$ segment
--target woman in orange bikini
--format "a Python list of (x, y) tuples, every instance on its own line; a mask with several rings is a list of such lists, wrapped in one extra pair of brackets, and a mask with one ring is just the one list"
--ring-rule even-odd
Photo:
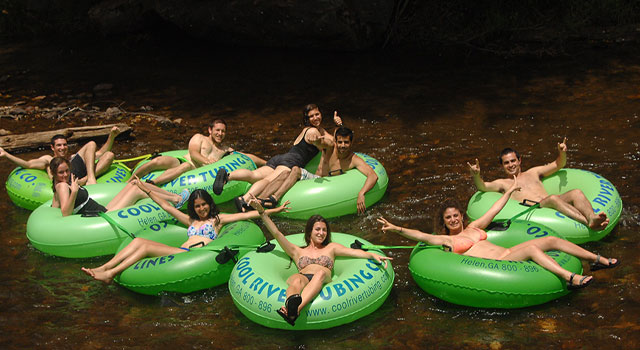
[(383, 218), (378, 218), (384, 232), (395, 232), (407, 238), (427, 243), (433, 245), (442, 245), (448, 247), (454, 253), (470, 256), (489, 259), (519, 261), (532, 260), (544, 268), (566, 280), (569, 289), (576, 289), (585, 287), (593, 281), (593, 277), (574, 274), (564, 269), (554, 260), (543, 252), (557, 250), (565, 252), (582, 260), (592, 261), (591, 271), (615, 267), (619, 263), (617, 259), (608, 259), (592, 253), (566, 240), (554, 236), (538, 238), (516, 245), (510, 248), (504, 248), (487, 241), (487, 235), (484, 230), (505, 205), (512, 193), (520, 189), (514, 176), (514, 184), (503, 195), (483, 216), (464, 227), (463, 211), (456, 201), (448, 200), (443, 203), (436, 221), (436, 231), (439, 231), (439, 235), (428, 234), (414, 229), (404, 228), (393, 224)]
[(300, 247), (288, 241), (284, 234), (280, 232), (258, 200), (252, 195), (248, 204), (258, 211), (265, 225), (285, 252), (296, 264), (298, 271), (287, 279), (286, 304), (276, 311), (287, 322), (293, 326), (301, 310), (319, 294), (324, 284), (330, 282), (335, 257), (340, 256), (373, 259), (387, 267), (387, 260), (391, 260), (391, 258), (358, 249), (353, 249), (331, 241), (331, 233), (329, 225), (326, 219), (319, 215), (313, 215), (308, 219), (305, 229), (305, 241), (308, 246)]

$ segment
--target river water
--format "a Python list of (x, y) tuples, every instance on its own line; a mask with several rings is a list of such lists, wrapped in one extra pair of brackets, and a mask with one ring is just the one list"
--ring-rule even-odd
[[(538, 59), (513, 59), (466, 57), (441, 58), (411, 53), (384, 54), (380, 53), (356, 54), (205, 48), (178, 44), (174, 49), (122, 50), (120, 46), (89, 45), (84, 48), (5, 44), (0, 50), (0, 106), (10, 106), (22, 100), (22, 106), (79, 106), (85, 109), (113, 107), (182, 119), (180, 124), (156, 124), (150, 116), (130, 114), (108, 120), (73, 120), (72, 113), (60, 119), (0, 119), (0, 128), (19, 132), (38, 131), (67, 126), (123, 121), (134, 127), (134, 138), (119, 140), (113, 149), (119, 158), (185, 147), (191, 134), (202, 131), (212, 115), (228, 119), (228, 136), (235, 148), (267, 157), (286, 150), (299, 131), (301, 107), (307, 103), (319, 103), (327, 118), (336, 109), (356, 135), (355, 148), (380, 160), (391, 177), (386, 196), (363, 215), (353, 215), (331, 220), (333, 231), (352, 233), (378, 244), (403, 245), (411, 243), (399, 236), (382, 234), (375, 219), (381, 215), (399, 224), (430, 232), (438, 201), (451, 196), (466, 202), (474, 192), (465, 162), (479, 158), (486, 179), (502, 175), (495, 158), (506, 145), (520, 150), (525, 168), (554, 160), (557, 142), (568, 137), (568, 167), (588, 169), (609, 179), (622, 195), (624, 208), (619, 227), (601, 241), (584, 244), (585, 248), (621, 259), (620, 267), (595, 273), (595, 284), (543, 305), (514, 310), (476, 309), (453, 305), (430, 296), (415, 285), (408, 270), (409, 250), (390, 250), (396, 275), (394, 289), (380, 309), (353, 323), (325, 331), (290, 332), (265, 328), (245, 318), (233, 305), (227, 286), (185, 295), (141, 296), (115, 285), (106, 286), (88, 279), (80, 270), (81, 266), (102, 264), (108, 257), (76, 260), (47, 256), (31, 247), (24, 233), (29, 212), (12, 205), (5, 191), (0, 191), (0, 282), (0, 349), (47, 348), (117, 349), (122, 348), (316, 349), (467, 348), (514, 349), (536, 348), (591, 349), (637, 348), (640, 341), (640, 263), (637, 258), (640, 199), (640, 116), (640, 66), (634, 54), (604, 50), (583, 52), (570, 57)], [(278, 225), (287, 232), (302, 232), (303, 222), (277, 218)], [(12, 166), (2, 159), (0, 177), (4, 181)], [(104, 94), (92, 92), (97, 84), (113, 84)], [(38, 151), (20, 154), (27, 159), (45, 153)]]

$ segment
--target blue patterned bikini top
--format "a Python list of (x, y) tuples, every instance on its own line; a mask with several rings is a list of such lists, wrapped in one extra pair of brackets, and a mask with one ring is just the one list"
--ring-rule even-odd
[(187, 233), (189, 237), (194, 236), (200, 236), (208, 238), (214, 241), (217, 237), (217, 233), (216, 233), (213, 225), (209, 223), (205, 223), (200, 226), (200, 227), (196, 229), (193, 225), (189, 226)]

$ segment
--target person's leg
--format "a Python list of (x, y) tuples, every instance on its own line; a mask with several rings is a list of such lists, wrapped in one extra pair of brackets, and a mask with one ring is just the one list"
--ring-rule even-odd
[[(544, 253), (540, 248), (535, 245), (530, 245), (516, 249), (511, 248), (511, 253), (502, 258), (503, 260), (524, 261), (531, 260), (568, 282), (570, 281), (572, 274), (571, 272), (563, 268), (552, 258)], [(583, 279), (585, 276), (576, 274), (573, 279), (572, 285), (576, 285), (589, 283), (592, 278), (590, 275)]]
[(180, 165), (180, 161), (176, 158), (168, 156), (159, 156), (145, 163), (133, 171), (132, 178), (133, 180), (136, 176), (141, 178), (151, 172), (158, 170), (166, 170)]
[(134, 204), (139, 200), (148, 196), (134, 183), (130, 182), (108, 203), (106, 207), (108, 211), (118, 210)]
[(254, 183), (265, 178), (274, 172), (273, 168), (267, 166), (263, 166), (255, 170), (242, 169), (238, 169), (233, 171), (229, 173), (228, 181), (245, 181), (250, 183)]
[[(309, 284), (309, 280), (303, 275), (298, 272), (287, 279), (287, 283), (288, 287), (286, 291), (286, 300), (289, 300), (290, 297), (294, 295), (300, 295), (305, 287)], [(280, 307), (280, 313), (281, 313), (288, 317), (289, 316), (287, 308), (287, 305)], [(300, 310), (299, 306), (297, 310)]]
[(170, 202), (177, 203), (182, 199), (181, 195), (170, 192), (152, 184), (149, 184), (145, 187), (150, 191), (151, 191), (155, 193), (163, 199)]
[[(544, 252), (554, 250), (561, 251), (585, 261), (595, 262), (597, 255), (571, 242), (561, 238), (553, 236), (546, 237), (538, 238), (521, 243), (509, 249), (513, 252), (517, 250), (531, 246), (535, 246)], [(601, 261), (605, 259), (601, 257)]]
[[(156, 242), (140, 238), (135, 238), (129, 245), (107, 263), (100, 267), (95, 269), (91, 269), (81, 268), (84, 271), (95, 279), (106, 283), (110, 283), (116, 275), (143, 258), (150, 256), (162, 256), (181, 253), (186, 251), (179, 248), (169, 246)], [(129, 250), (129, 246), (132, 246)]]
[(545, 208), (550, 208), (554, 209), (567, 216), (583, 224), (588, 225), (587, 218), (574, 207), (556, 195), (550, 195), (542, 200), (540, 203), (540, 207)]
[(256, 197), (259, 198), (267, 198), (275, 193), (290, 175), (293, 170), (283, 171), (260, 192)]
[(163, 173), (153, 180), (155, 184), (163, 184), (173, 180), (182, 174), (186, 172), (195, 168), (192, 164), (188, 162), (184, 162), (176, 167), (172, 167), (163, 172)]
[(97, 144), (93, 141), (91, 141), (82, 146), (81, 149), (76, 153), (82, 157), (85, 163), (87, 175), (87, 179), (86, 184), (96, 184), (95, 165), (95, 156)]
[(289, 175), (277, 190), (273, 194), (273, 196), (278, 202), (290, 188), (291, 189), (300, 178), (301, 173), (301, 169), (296, 166), (291, 169)]
[(298, 313), (317, 296), (320, 292), (324, 284), (327, 274), (322, 270), (317, 272), (316, 272), (311, 280), (303, 289), (301, 294), (302, 300), (301, 304), (298, 308)]
[(115, 157), (114, 153), (109, 151), (103, 154), (103, 155), (99, 157), (98, 161), (95, 166), (95, 176), (98, 177), (105, 173), (108, 170), (112, 164)]
[[(283, 166), (277, 166), (275, 170), (271, 171), (267, 176), (262, 179), (255, 182), (253, 184), (248, 191), (243, 197), (243, 201), (248, 202), (252, 195), (256, 196), (257, 195), (264, 190), (267, 185), (272, 181), (278, 177), (282, 172), (287, 172), (291, 170), (287, 167)], [(265, 168), (271, 168), (267, 167), (262, 167)]]
[(558, 196), (560, 199), (568, 203), (577, 209), (587, 220), (589, 228), (601, 230), (608, 226), (609, 221), (605, 212), (595, 213), (591, 204), (582, 191), (578, 189), (574, 189)]

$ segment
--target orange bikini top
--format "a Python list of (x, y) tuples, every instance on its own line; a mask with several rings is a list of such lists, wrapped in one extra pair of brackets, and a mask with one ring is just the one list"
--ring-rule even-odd
[(473, 227), (469, 227), (461, 233), (452, 237), (451, 235), (453, 248), (451, 247), (453, 252), (459, 254), (463, 254), (480, 241), (487, 239), (487, 234), (484, 230), (477, 228)]

